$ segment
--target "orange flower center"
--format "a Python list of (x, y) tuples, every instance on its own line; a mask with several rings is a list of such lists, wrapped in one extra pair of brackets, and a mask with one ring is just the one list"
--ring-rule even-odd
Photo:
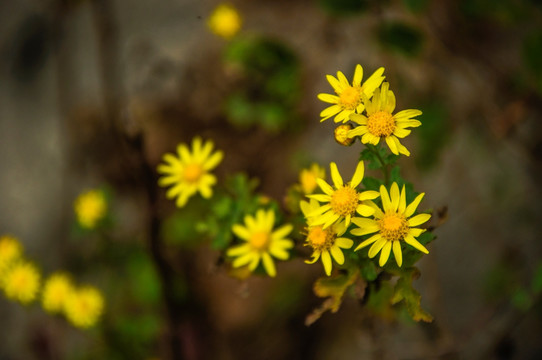
[(407, 234), (409, 230), (408, 222), (404, 216), (394, 212), (392, 213), (386, 213), (383, 218), (378, 221), (380, 232), (383, 237), (389, 241), (398, 241), (403, 239)]
[(367, 122), (367, 127), (370, 133), (376, 136), (381, 137), (386, 137), (391, 135), (395, 129), (396, 125), (394, 120), (393, 115), (388, 112), (384, 111), (379, 111), (369, 116)]
[(315, 251), (324, 251), (329, 249), (333, 244), (335, 240), (336, 236), (334, 232), (331, 227), (326, 229), (321, 226), (315, 226), (310, 228), (307, 237), (306, 242), (307, 240), (307, 245), (311, 246)]
[(330, 204), (333, 212), (342, 216), (351, 215), (355, 213), (356, 209), (359, 204), (358, 194), (356, 190), (347, 185), (346, 185), (341, 188), (337, 189), (331, 196)]
[(349, 86), (343, 90), (339, 95), (339, 102), (342, 107), (348, 110), (353, 110), (360, 104), (361, 100), (361, 87), (353, 87)]
[(254, 232), (250, 238), (250, 243), (254, 249), (261, 251), (265, 251), (268, 247), (270, 240), (270, 236), (268, 232)]
[(202, 175), (203, 173), (203, 169), (201, 165), (196, 163), (194, 163), (187, 165), (184, 169), (183, 173), (183, 177), (185, 181), (193, 183), (198, 181)]

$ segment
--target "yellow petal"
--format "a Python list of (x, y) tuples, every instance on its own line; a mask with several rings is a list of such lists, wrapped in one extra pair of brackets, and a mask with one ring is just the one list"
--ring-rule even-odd
[(393, 244), (389, 241), (388, 240), (384, 246), (383, 246), (380, 257), (379, 262), (380, 267), (384, 266), (389, 258), (390, 253), (392, 245)]
[(412, 201), (414, 202), (410, 203), (406, 209), (404, 214), (407, 218), (414, 214), (419, 204), (423, 198), (425, 194), (426, 193), (421, 193)]
[(375, 213), (375, 209), (372, 207), (364, 204), (360, 204), (356, 209), (356, 212), (362, 216), (367, 217), (372, 215)]
[(366, 125), (367, 123), (367, 117), (363, 115), (359, 114), (354, 114), (354, 113), (349, 115), (349, 119), (354, 122), (360, 125)]
[(317, 178), (316, 181), (319, 186), (324, 193), (330, 196), (334, 193), (334, 191), (332, 187), (326, 182), (322, 179), (321, 178)]
[(431, 216), (432, 215), (423, 213), (418, 215), (417, 215), (409, 219), (408, 218), (408, 223), (409, 227), (414, 227), (422, 224), (428, 221), (431, 217)]
[(368, 239), (359, 244), (354, 250), (354, 251), (358, 251), (358, 250), (371, 244), (377, 241), (378, 240), (382, 239), (382, 237), (380, 233), (379, 233), (372, 236)]
[(394, 241), (393, 244), (393, 251), (397, 265), (400, 267), (402, 266), (402, 253), (400, 243), (399, 241)]
[(382, 248), (388, 241), (382, 237), (375, 242), (374, 243), (369, 250), (368, 255), (371, 258), (375, 257)]
[(344, 256), (343, 252), (341, 250), (338, 246), (332, 246), (330, 249), (331, 254), (337, 263), (337, 264), (341, 265), (344, 264), (345, 259)]
[(328, 251), (325, 251), (321, 253), (321, 257), (325, 272), (327, 276), (330, 276), (332, 268), (332, 263), (330, 255)]
[(355, 188), (360, 184), (363, 179), (364, 173), (364, 165), (363, 161), (359, 161), (354, 174), (351, 181), (350, 186), (350, 187)]
[(405, 242), (420, 251), (426, 254), (430, 253), (429, 252), (426, 248), (413, 237), (411, 235), (407, 234), (404, 238)]
[(413, 118), (417, 116), (422, 115), (422, 113), (420, 110), (414, 109), (409, 109), (407, 110), (403, 110), (394, 115), (394, 117), (397, 121), (401, 120), (405, 120)]
[(335, 188), (338, 189), (342, 187), (343, 185), (343, 180), (337, 168), (337, 166), (335, 162), (331, 162), (330, 165), (331, 175)]
[(392, 153), (396, 155), (399, 155), (399, 152), (395, 142), (393, 138), (393, 136), (387, 136), (385, 139), (386, 142)]
[(325, 93), (318, 94), (318, 99), (324, 102), (334, 104), (338, 104), (339, 98), (338, 96)]
[(352, 138), (356, 136), (360, 136), (365, 134), (369, 131), (368, 130), (367, 126), (363, 125), (361, 126), (359, 126), (353, 129), (348, 131), (347, 136), (350, 138)]
[(321, 122), (335, 115), (341, 111), (343, 109), (338, 105), (333, 105), (323, 110), (320, 114), (321, 118), (322, 116)]
[(400, 198), (400, 194), (398, 186), (396, 182), (393, 182), (393, 183), (390, 190), (391, 204), (391, 209), (396, 212), (398, 208)]
[(353, 81), (353, 86), (357, 86), (357, 87), (361, 86), (361, 82), (363, 77), (363, 69), (361, 65), (359, 64), (357, 65), (356, 66)]
[(391, 203), (391, 201), (387, 190), (385, 186), (381, 184), (380, 188), (380, 192), (383, 208), (385, 212), (392, 208)]
[(276, 269), (273, 261), (271, 257), (268, 253), (263, 253), (262, 255), (262, 259), (264, 267), (264, 268), (269, 275), (269, 276), (274, 277), (276, 276)]
[(330, 84), (333, 88), (336, 93), (340, 93), (343, 89), (343, 87), (337, 79), (331, 75), (326, 75), (326, 78)]
[(406, 206), (406, 198), (405, 185), (403, 185), (400, 197), (398, 211), (399, 214), (403, 214), (405, 212)]
[(353, 246), (354, 242), (350, 239), (341, 237), (335, 240), (335, 244), (339, 247), (343, 249), (349, 249)]

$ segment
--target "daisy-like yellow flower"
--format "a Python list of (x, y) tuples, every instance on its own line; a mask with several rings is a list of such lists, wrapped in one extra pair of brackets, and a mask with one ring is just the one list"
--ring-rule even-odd
[(61, 313), (65, 308), (65, 304), (67, 299), (73, 290), (73, 286), (69, 276), (64, 273), (54, 273), (45, 281), (42, 292), (42, 305), (45, 310), (50, 313)]
[(409, 127), (417, 127), (421, 125), (420, 121), (413, 118), (422, 114), (421, 110), (413, 109), (403, 110), (394, 115), (392, 114), (395, 109), (396, 103), (395, 95), (389, 88), (389, 84), (385, 82), (380, 89), (375, 90), (373, 99), (364, 98), (367, 116), (360, 114), (354, 114), (350, 115), (350, 120), (360, 125), (348, 133), (349, 137), (361, 136), (361, 142), (365, 144), (370, 144), (377, 145), (383, 137), (393, 153), (397, 155), (402, 154), (409, 156), (410, 152), (400, 143), (399, 138), (403, 138), (410, 134), (411, 130), (405, 129)]
[(104, 300), (102, 295), (99, 290), (91, 286), (85, 286), (78, 289), (74, 289), (67, 297), (64, 310), (67, 318), (74, 326), (82, 328), (88, 328), (96, 324), (103, 312), (104, 306)]
[(350, 182), (345, 184), (334, 162), (330, 162), (331, 175), (334, 187), (330, 185), (321, 178), (317, 179), (318, 185), (325, 194), (318, 194), (308, 195), (308, 197), (327, 204), (318, 207), (307, 216), (314, 217), (313, 225), (323, 225), (324, 230), (339, 220), (345, 219), (345, 227), (349, 226), (352, 217), (357, 213), (363, 216), (369, 216), (374, 213), (374, 209), (366, 204), (365, 201), (377, 198), (380, 194), (376, 191), (368, 191), (358, 192), (357, 188), (363, 179), (364, 173), (364, 166), (363, 161), (360, 161)]
[(319, 115), (323, 118), (319, 121), (323, 121), (335, 115), (334, 122), (348, 122), (350, 114), (360, 113), (364, 110), (364, 106), (362, 98), (363, 95), (370, 98), (375, 90), (381, 85), (385, 77), (383, 76), (384, 68), (382, 67), (378, 69), (362, 84), (363, 72), (363, 68), (358, 64), (355, 70), (352, 84), (351, 86), (344, 74), (340, 71), (337, 72), (337, 78), (331, 75), (325, 75), (328, 81), (335, 91), (336, 95), (322, 93), (318, 95), (318, 99), (324, 102), (332, 104), (331, 106), (323, 110)]
[(9, 299), (17, 301), (23, 304), (27, 304), (31, 302), (35, 299), (40, 286), (40, 274), (36, 267), (31, 263), (27, 261), (17, 261), (7, 270), (3, 276), (1, 283), (6, 296)]
[(332, 258), (340, 265), (344, 264), (345, 258), (341, 249), (350, 249), (353, 245), (353, 241), (347, 238), (341, 237), (346, 230), (343, 222), (338, 223), (325, 229), (320, 225), (312, 225), (313, 221), (308, 215), (320, 206), (315, 199), (311, 199), (310, 202), (300, 201), (300, 207), (306, 218), (308, 227), (306, 241), (305, 245), (311, 247), (313, 251), (311, 260), (306, 260), (306, 264), (312, 264), (321, 259), (326, 275), (330, 276), (332, 268)]
[(234, 37), (238, 32), (241, 29), (242, 21), (241, 17), (237, 10), (232, 6), (228, 4), (220, 4), (213, 12), (207, 20), (207, 24), (210, 30), (215, 34), (228, 40)]
[(312, 194), (317, 187), (316, 178), (325, 178), (325, 169), (321, 167), (318, 164), (314, 163), (307, 169), (302, 169), (299, 176), (299, 180), (302, 190), (304, 194)]
[(254, 217), (250, 215), (245, 216), (244, 221), (245, 225), (235, 224), (232, 228), (233, 233), (246, 243), (228, 249), (226, 254), (231, 257), (236, 257), (232, 264), (234, 268), (241, 267), (247, 265), (250, 271), (254, 271), (261, 261), (267, 274), (273, 278), (276, 274), (276, 269), (272, 257), (282, 260), (287, 260), (289, 257), (288, 249), (292, 248), (294, 244), (292, 240), (285, 238), (294, 228), (289, 224), (284, 225), (274, 231), (275, 215), (273, 210), (267, 210), (259, 209)]
[(351, 219), (359, 228), (351, 230), (351, 234), (359, 236), (378, 232), (357, 246), (354, 251), (356, 251), (368, 245), (373, 244), (369, 250), (368, 254), (371, 259), (381, 252), (379, 265), (383, 267), (386, 263), (392, 250), (397, 264), (400, 268), (402, 265), (402, 259), (401, 242), (403, 241), (418, 250), (426, 254), (429, 252), (416, 238), (426, 230), (415, 227), (430, 220), (431, 215), (424, 213), (411, 217), (415, 212), (420, 202), (425, 194), (422, 193), (417, 196), (412, 203), (407, 206), (406, 201), (405, 189), (404, 185), (400, 194), (398, 185), (394, 182), (391, 187), (389, 195), (385, 186), (381, 186), (380, 193), (384, 212), (374, 203), (370, 201), (370, 205), (375, 209), (374, 215), (375, 219), (359, 218)]
[(103, 219), (107, 212), (107, 201), (102, 190), (93, 189), (95, 190), (90, 190), (79, 195), (74, 202), (74, 208), (78, 223), (83, 227), (89, 229), (95, 228), (99, 221)]
[(10, 235), (4, 235), (0, 237), (0, 275), (15, 261), (21, 257), (23, 250), (22, 246), (18, 240), (14, 237)]
[(185, 144), (180, 144), (177, 148), (178, 157), (172, 154), (168, 153), (163, 156), (163, 161), (167, 164), (160, 164), (157, 169), (158, 173), (165, 174), (159, 180), (158, 184), (163, 187), (172, 186), (166, 193), (166, 197), (170, 199), (177, 197), (176, 204), (179, 207), (183, 207), (191, 196), (198, 192), (206, 199), (212, 197), (212, 187), (216, 182), (216, 177), (208, 172), (214, 168), (223, 160), (223, 152), (218, 150), (213, 153), (214, 144), (210, 140), (203, 143), (201, 137), (195, 137), (192, 142), (192, 153)]

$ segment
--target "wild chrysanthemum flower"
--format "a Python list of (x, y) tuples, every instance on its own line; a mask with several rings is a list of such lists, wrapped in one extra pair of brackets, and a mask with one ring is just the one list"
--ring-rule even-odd
[(344, 219), (346, 228), (350, 223), (351, 218), (357, 213), (363, 216), (369, 216), (374, 213), (374, 209), (366, 204), (365, 201), (377, 198), (380, 194), (375, 191), (368, 191), (358, 192), (357, 188), (363, 179), (364, 173), (364, 166), (363, 161), (360, 161), (350, 182), (345, 185), (341, 176), (338, 171), (337, 166), (334, 162), (330, 163), (331, 176), (333, 181), (334, 188), (322, 179), (317, 179), (317, 183), (325, 194), (318, 194), (308, 195), (308, 197), (326, 204), (315, 209), (312, 213), (308, 214), (309, 217), (314, 217), (313, 225), (323, 225), (324, 230), (337, 221)]
[(9, 267), (7, 271), (3, 275), (1, 283), (6, 296), (9, 299), (17, 301), (23, 304), (27, 304), (33, 301), (36, 297), (40, 284), (40, 274), (35, 266), (31, 263), (27, 261), (17, 261)]
[(50, 313), (61, 313), (65, 308), (65, 304), (67, 299), (73, 290), (73, 286), (69, 276), (64, 273), (54, 273), (45, 281), (42, 292), (42, 305), (45, 310)]
[(353, 241), (347, 238), (341, 237), (346, 230), (343, 222), (338, 223), (325, 229), (320, 225), (312, 225), (313, 221), (308, 215), (320, 206), (315, 199), (311, 199), (310, 202), (300, 201), (300, 207), (307, 220), (307, 235), (305, 245), (311, 247), (313, 251), (311, 260), (306, 260), (305, 263), (312, 264), (321, 258), (326, 275), (330, 276), (332, 268), (332, 258), (340, 265), (344, 264), (345, 258), (341, 249), (348, 249), (352, 247)]
[(5, 271), (6, 271), (10, 264), (19, 259), (23, 251), (22, 246), (18, 240), (14, 237), (9, 235), (4, 235), (0, 237), (0, 276)]
[(313, 163), (309, 169), (302, 169), (299, 176), (300, 185), (302, 190), (304, 194), (312, 194), (317, 187), (316, 178), (325, 178), (325, 169), (321, 167), (317, 164)]
[(246, 243), (231, 248), (227, 250), (227, 255), (236, 258), (231, 265), (235, 268), (241, 267), (247, 265), (250, 271), (255, 270), (261, 260), (265, 270), (272, 278), (276, 275), (276, 271), (272, 256), (281, 260), (287, 260), (289, 257), (288, 249), (292, 248), (294, 244), (292, 240), (285, 238), (294, 228), (289, 224), (284, 225), (274, 231), (275, 215), (273, 210), (267, 210), (259, 209), (254, 217), (250, 215), (245, 216), (244, 221), (245, 225), (235, 224), (232, 228), (233, 233)]
[(207, 20), (207, 24), (210, 29), (213, 33), (226, 39), (231, 39), (237, 34), (241, 27), (242, 23), (241, 17), (236, 9), (232, 6), (228, 4), (220, 4), (213, 12)]
[(165, 174), (159, 180), (158, 184), (163, 187), (172, 186), (166, 193), (166, 197), (170, 199), (177, 197), (176, 204), (179, 207), (183, 207), (191, 196), (198, 192), (205, 198), (210, 198), (212, 195), (212, 187), (216, 182), (216, 177), (208, 172), (215, 168), (221, 161), (223, 157), (223, 152), (218, 150), (212, 153), (214, 145), (212, 141), (206, 141), (203, 145), (200, 137), (195, 137), (192, 142), (192, 153), (185, 144), (181, 144), (177, 147), (178, 157), (168, 153), (163, 156), (163, 160), (166, 164), (159, 165), (157, 169), (158, 173)]
[(424, 193), (419, 194), (412, 203), (406, 206), (405, 186), (404, 185), (400, 194), (398, 185), (394, 182), (391, 187), (389, 195), (384, 185), (379, 188), (384, 212), (374, 203), (370, 201), (370, 205), (375, 209), (374, 215), (375, 219), (359, 218), (351, 219), (359, 228), (351, 230), (351, 234), (359, 236), (378, 232), (357, 246), (354, 251), (356, 251), (368, 245), (373, 244), (369, 250), (368, 254), (370, 258), (374, 257), (380, 252), (379, 266), (384, 266), (387, 261), (392, 249), (394, 254), (397, 265), (402, 267), (402, 259), (401, 242), (405, 242), (420, 251), (427, 254), (428, 250), (415, 239), (426, 230), (415, 227), (428, 221), (432, 215), (424, 213), (412, 217), (424, 195)]
[(107, 212), (107, 201), (102, 190), (94, 190), (90, 190), (79, 195), (74, 202), (74, 208), (78, 223), (83, 227), (89, 229), (95, 228), (99, 221), (103, 219)]
[(86, 286), (78, 289), (74, 289), (68, 296), (65, 302), (65, 306), (64, 310), (67, 318), (74, 326), (82, 328), (88, 328), (96, 324), (102, 314), (104, 307), (104, 300), (102, 295), (99, 290), (91, 286)]
[(399, 153), (409, 156), (410, 152), (400, 143), (399, 138), (403, 138), (410, 134), (411, 130), (407, 130), (408, 127), (417, 127), (421, 125), (420, 121), (413, 118), (422, 114), (421, 110), (411, 109), (401, 111), (394, 115), (392, 114), (396, 105), (396, 101), (395, 96), (389, 88), (389, 83), (383, 83), (381, 89), (375, 90), (373, 99), (364, 98), (367, 117), (361, 114), (354, 114), (350, 115), (350, 120), (360, 125), (348, 133), (349, 137), (361, 136), (361, 142), (365, 144), (370, 144), (377, 145), (383, 137), (390, 149), (394, 154), (399, 155)]
[(378, 69), (362, 84), (361, 83), (363, 76), (363, 68), (358, 64), (355, 70), (352, 84), (351, 86), (344, 74), (340, 71), (337, 72), (337, 78), (331, 75), (326, 75), (327, 80), (331, 85), (337, 95), (322, 93), (317, 96), (322, 101), (333, 105), (323, 110), (319, 115), (323, 118), (319, 121), (323, 121), (335, 115), (335, 122), (347, 122), (350, 114), (359, 113), (363, 112), (364, 106), (362, 99), (362, 94), (369, 98), (372, 96), (374, 91), (381, 85), (385, 77), (383, 76), (384, 68), (382, 67)]

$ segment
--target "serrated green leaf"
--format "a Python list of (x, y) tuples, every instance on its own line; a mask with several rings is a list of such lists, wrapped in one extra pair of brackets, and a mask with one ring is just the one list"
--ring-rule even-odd
[(392, 304), (403, 303), (411, 317), (416, 321), (432, 322), (433, 318), (431, 315), (421, 308), (421, 296), (412, 286), (413, 279), (419, 276), (419, 271), (415, 268), (405, 269), (405, 270), (395, 285), (393, 296), (391, 300)]

